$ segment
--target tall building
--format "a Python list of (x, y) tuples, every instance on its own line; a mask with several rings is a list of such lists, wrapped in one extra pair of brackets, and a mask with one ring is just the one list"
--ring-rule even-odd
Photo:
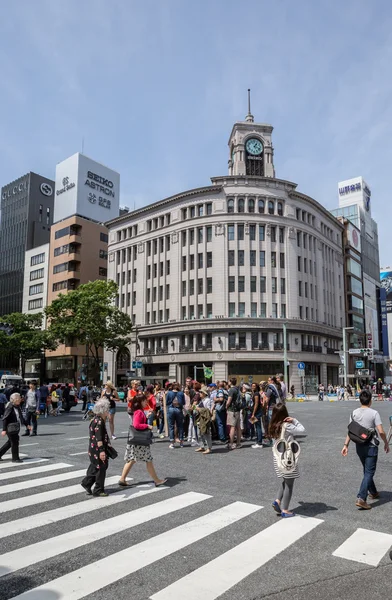
[(183, 192), (109, 221), (109, 250), (108, 277), (119, 284), (118, 306), (132, 317), (134, 325), (134, 341), (128, 351), (115, 357), (111, 352), (105, 354), (109, 377), (121, 382), (135, 359), (143, 364), (141, 375), (144, 381), (183, 380), (189, 375), (203, 378), (203, 366), (211, 367), (216, 380), (236, 375), (241, 380), (257, 382), (284, 370), (284, 325), (287, 326), (287, 348), (289, 383), (299, 392), (303, 383), (297, 363), (305, 362), (305, 388), (313, 392), (320, 381), (337, 383), (340, 363), (336, 352), (340, 350), (345, 316), (342, 241), (343, 225), (315, 200), (297, 190), (296, 184), (275, 177), (271, 125), (255, 123), (250, 111), (245, 120), (234, 124), (229, 140), (229, 175), (211, 178), (212, 185)]
[(0, 316), (22, 311), (25, 261), (25, 252), (49, 242), (50, 230), (53, 220), (54, 194), (54, 182), (40, 175), (30, 172), (7, 185), (2, 188), (1, 193), (0, 253)]
[[(108, 234), (103, 221), (119, 215), (119, 205), (120, 181), (118, 173), (81, 154), (77, 153), (56, 166), (54, 217), (55, 221), (51, 229), (48, 283), (48, 306), (61, 293), (76, 289), (79, 285), (97, 279), (107, 279), (107, 250)], [(89, 361), (85, 346), (78, 345), (77, 340), (70, 340), (68, 345), (61, 345), (55, 351), (46, 353), (46, 375), (49, 380), (64, 382), (80, 380), (85, 372), (85, 366)]]

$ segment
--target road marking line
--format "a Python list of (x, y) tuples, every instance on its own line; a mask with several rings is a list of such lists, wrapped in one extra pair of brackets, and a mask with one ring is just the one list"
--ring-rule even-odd
[[(10, 461), (12, 460), (12, 456), (11, 454), (7, 454), (1, 458), (3, 459), (1, 460), (5, 461), (9, 460)], [(27, 454), (23, 454), (21, 453), (19, 454), (20, 458), (24, 458), (27, 457)]]
[[(80, 484), (73, 485), (26, 496), (21, 496), (11, 500), (5, 501), (0, 503), (1, 513), (3, 513), (24, 508), (30, 506), (52, 501), (57, 499), (74, 495), (81, 493), (85, 493)], [(106, 478), (105, 482), (105, 486), (117, 483), (119, 478), (119, 475)]]
[(69, 438), (68, 437), (67, 441), (73, 441), (85, 439), (89, 439), (89, 436), (81, 436), (83, 437)]
[(20, 444), (19, 447), (24, 447), (29, 446), (38, 445), (38, 442), (34, 442), (36, 443), (32, 443)]
[(83, 454), (87, 455), (87, 450), (83, 450), (85, 451), (74, 453), (72, 453), (68, 456), (74, 456), (83, 455)]
[[(121, 579), (126, 576), (152, 564), (230, 525), (259, 510), (260, 506), (239, 502), (234, 502), (215, 511), (123, 550), (35, 588), (16, 596), (13, 600), (42, 600), (45, 591), (52, 594), (58, 600), (79, 600)], [(91, 540), (91, 535), (96, 530), (90, 527), (88, 544)], [(98, 529), (106, 523), (102, 520)], [(11, 568), (15, 568), (15, 563), (10, 563)], [(23, 557), (23, 548), (19, 551)], [(53, 548), (53, 556), (57, 550)], [(36, 564), (35, 559), (31, 564)], [(172, 498), (170, 503), (176, 499)]]
[[(93, 528), (89, 525), (43, 541), (0, 555), (0, 577), (48, 559), (108, 537), (150, 521), (160, 515), (166, 515), (203, 501), (212, 497), (207, 495), (193, 492), (189, 492), (163, 501), (121, 514), (113, 518), (101, 520), (98, 528)], [(84, 509), (89, 510), (90, 502)], [(101, 507), (106, 504), (101, 501)]]
[[(110, 495), (103, 503), (102, 498), (93, 498), (89, 500), (87, 505), (85, 500), (80, 502), (60, 508), (56, 508), (42, 513), (35, 514), (32, 521), (25, 517), (5, 523), (1, 524), (1, 538), (3, 538), (49, 524), (57, 522), (102, 508), (104, 503), (105, 511), (106, 508), (128, 500), (135, 499), (153, 493), (170, 488), (164, 486), (156, 487), (150, 483), (148, 487), (142, 486), (133, 487), (129, 489), (124, 488), (123, 492)], [(78, 491), (82, 491), (80, 485)]]
[(313, 518), (304, 518), (298, 516), (288, 521), (280, 521), (264, 530), (182, 578), (150, 597), (151, 600), (165, 600), (184, 597), (188, 600), (215, 600), (256, 570), (264, 565), (323, 522), (322, 520)]
[[(39, 467), (35, 467), (2, 474), (0, 476), (0, 482), (11, 479), (33, 474), (39, 474), (69, 467), (73, 466), (66, 463), (57, 463), (55, 464), (49, 464)], [(29, 480), (29, 486), (34, 485), (34, 480)], [(49, 459), (37, 459), (38, 463), (39, 462)]]
[(376, 531), (359, 528), (331, 555), (360, 563), (377, 566), (385, 554), (392, 546), (392, 535)]
[[(38, 479), (25, 481), (7, 485), (0, 487), (0, 494), (4, 494), (31, 488), (37, 487), (71, 479), (83, 476), (86, 472), (86, 469), (65, 473), (62, 473)], [(3, 504), (1, 504), (1, 509), (3, 512)]]
[[(23, 465), (25, 465), (44, 462), (48, 461), (50, 459), (40, 458), (26, 458), (28, 459), (24, 459), (23, 463), (13, 463), (8, 461), (4, 463), (0, 463), (0, 469), (11, 468), (23, 467)], [(0, 474), (0, 479), (4, 479), (3, 478)], [(16, 475), (14, 476), (18, 476), (20, 475)]]

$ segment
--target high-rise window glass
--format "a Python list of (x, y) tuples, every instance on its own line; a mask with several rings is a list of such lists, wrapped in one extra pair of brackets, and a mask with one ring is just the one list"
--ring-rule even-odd
[(234, 213), (234, 200), (233, 198), (229, 198), (227, 202), (227, 212), (230, 213)]
[(261, 241), (265, 241), (265, 226), (263, 225), (259, 225), (259, 240)]
[(236, 343), (236, 333), (232, 332), (230, 332), (228, 341), (229, 349), (235, 349)]
[(260, 267), (265, 267), (265, 251), (260, 251)]
[(285, 255), (284, 253), (280, 253), (280, 268), (283, 269), (285, 268)]
[(244, 292), (245, 290), (245, 277), (243, 276), (239, 276), (238, 279), (238, 291), (240, 292)]
[(194, 295), (195, 283), (193, 279), (192, 278), (189, 282), (189, 294), (190, 296)]
[(272, 277), (271, 280), (271, 289), (273, 294), (276, 293), (277, 293), (277, 277)]
[(260, 213), (264, 213), (265, 211), (265, 201), (261, 199), (259, 199), (258, 202), (258, 212)]
[(212, 292), (212, 279), (213, 278), (209, 277), (207, 279), (207, 294), (213, 293)]
[(245, 302), (240, 302), (239, 305), (239, 313), (238, 313), (241, 318), (245, 317)]
[(240, 349), (246, 349), (246, 333), (240, 332), (238, 336), (239, 345)]
[(274, 213), (274, 202), (272, 201), (268, 201), (268, 213), (271, 215), (275, 214)]
[(256, 302), (252, 302), (251, 305), (251, 317), (253, 318), (257, 318), (257, 304)]
[(199, 278), (198, 281), (198, 294), (203, 294), (203, 279)]
[(229, 224), (228, 227), (228, 239), (229, 241), (233, 241), (235, 238), (235, 225), (231, 224)]
[(266, 304), (265, 302), (261, 302), (260, 307), (260, 318), (266, 318)]
[(277, 209), (278, 215), (283, 216), (283, 206), (282, 202), (278, 202), (277, 205)]
[(200, 253), (198, 255), (198, 269), (203, 268), (203, 255), (204, 254)]
[(207, 252), (206, 258), (207, 266), (206, 264), (207, 268), (213, 267), (212, 266), (212, 252)]
[(250, 253), (250, 266), (256, 266), (256, 252), (255, 250), (251, 250)]
[[(187, 282), (185, 281), (183, 281), (182, 284), (182, 297), (185, 297), (186, 295)], [(149, 299), (148, 297), (147, 302)], [(149, 293), (149, 290), (148, 291)]]
[(194, 244), (195, 236), (195, 231), (196, 230), (193, 229), (189, 230), (189, 244), (192, 245)]
[(202, 243), (203, 241), (203, 228), (201, 227), (200, 226), (197, 230), (198, 239), (198, 243)]
[(237, 227), (238, 240), (244, 240), (244, 226), (243, 224), (239, 224)]
[(272, 303), (272, 318), (278, 318), (278, 304), (276, 303)]
[(235, 317), (235, 303), (231, 302), (229, 304), (229, 317)]
[(285, 278), (281, 278), (280, 281), (281, 293), (283, 296), (286, 292), (286, 282)]
[(206, 229), (206, 234), (207, 242), (211, 242), (212, 240), (212, 226), (208, 226)]
[(273, 268), (277, 266), (276, 261), (276, 252), (271, 252), (271, 267), (273, 267)]
[(245, 200), (243, 198), (239, 198), (241, 199), (238, 199), (238, 212), (240, 213), (244, 213), (245, 211)]
[(249, 237), (250, 241), (255, 241), (256, 237), (256, 226), (255, 224), (251, 224), (250, 226), (249, 224)]
[(284, 243), (284, 229), (283, 227), (279, 227), (279, 243)]
[(229, 292), (235, 292), (235, 277), (233, 276), (229, 276), (228, 286), (229, 290)]
[(260, 276), (260, 293), (265, 293), (266, 291), (266, 276)]
[(271, 226), (270, 230), (270, 234), (271, 242), (276, 242), (276, 228), (275, 226)]
[(255, 200), (251, 198), (248, 201), (248, 212), (250, 213), (254, 213), (255, 211)]
[(281, 318), (286, 318), (286, 304), (281, 304)]
[(235, 264), (235, 251), (233, 250), (229, 250), (228, 253), (228, 266), (234, 266)]
[(244, 266), (244, 250), (239, 250), (238, 253), (238, 266)]
[(212, 203), (207, 203), (206, 206), (206, 213), (207, 215), (211, 215), (212, 213)]
[(250, 291), (252, 292), (256, 292), (256, 284), (257, 280), (256, 276), (251, 276), (250, 281)]

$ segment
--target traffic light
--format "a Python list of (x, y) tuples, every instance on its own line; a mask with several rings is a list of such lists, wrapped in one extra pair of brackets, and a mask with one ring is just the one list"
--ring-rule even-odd
[(373, 348), (363, 348), (359, 350), (362, 357), (366, 357), (371, 360), (373, 359)]

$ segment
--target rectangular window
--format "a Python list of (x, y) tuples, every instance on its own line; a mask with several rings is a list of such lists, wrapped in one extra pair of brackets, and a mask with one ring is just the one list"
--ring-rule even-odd
[(163, 310), (159, 310), (159, 316), (158, 318), (160, 323), (164, 322), (163, 321)]
[(306, 299), (308, 296), (308, 284), (306, 281), (304, 284), (304, 292)]
[(186, 308), (184, 305), (182, 308), (182, 320), (185, 320), (186, 318)]
[(41, 263), (45, 262), (45, 253), (42, 253), (31, 257), (30, 264), (30, 266), (34, 266)]
[(212, 213), (212, 203), (207, 203), (206, 206), (206, 213), (207, 215), (211, 215)]
[(153, 302), (156, 302), (157, 298), (157, 289), (155, 286), (152, 291), (153, 291)]
[(184, 256), (182, 258), (182, 270), (183, 272), (186, 271), (187, 267), (187, 258), (188, 257)]
[(190, 207), (190, 217), (193, 218), (194, 218), (196, 214), (196, 210), (194, 206)]
[(256, 292), (256, 283), (257, 279), (256, 276), (251, 276), (250, 281), (250, 291), (252, 292)]
[(198, 255), (198, 269), (203, 268), (203, 255), (204, 254), (200, 253)]
[(265, 227), (264, 225), (260, 225), (259, 228), (259, 241), (265, 241)]
[(252, 302), (251, 305), (251, 317), (253, 318), (257, 318), (257, 304), (256, 302)]
[(197, 210), (198, 208), (198, 217), (202, 217), (203, 216), (203, 212), (204, 208), (203, 205), (198, 205)]
[(146, 302), (149, 303), (151, 299), (151, 289), (149, 288), (147, 288), (147, 291)]
[(100, 241), (105, 242), (103, 243), (108, 243), (108, 234), (104, 233), (101, 232), (100, 235)]
[(101, 276), (106, 277), (107, 275), (107, 268), (99, 267), (99, 276)]
[(298, 294), (301, 298), (302, 296), (302, 281), (298, 281)]
[(198, 243), (202, 243), (203, 241), (203, 228), (201, 227), (200, 226), (197, 230)]
[(244, 266), (244, 250), (239, 250), (238, 253), (238, 266)]
[(307, 258), (304, 258), (304, 273), (307, 273)]
[(195, 314), (194, 313), (194, 307), (192, 304), (189, 308), (189, 317), (190, 319), (194, 319)]
[(156, 239), (154, 240), (153, 241), (153, 253), (154, 255), (157, 254), (158, 248), (158, 240)]
[(30, 272), (30, 281), (33, 281), (41, 278), (44, 277), (44, 268), (41, 268)]
[(70, 234), (70, 226), (66, 227), (56, 231), (55, 234), (55, 239), (58, 239), (65, 236)]
[(207, 252), (207, 268), (213, 267), (212, 266), (212, 252)]
[(163, 299), (163, 286), (161, 286), (163, 285), (159, 286), (159, 301), (162, 301)]
[(272, 277), (271, 280), (271, 284), (272, 294), (277, 293), (277, 277)]
[(251, 345), (252, 349), (258, 349), (258, 345), (259, 343), (258, 341), (259, 337), (258, 332), (251, 332)]
[[(207, 304), (207, 318), (213, 318), (213, 315), (212, 304)], [(209, 335), (208, 333), (207, 335)]]
[(191, 229), (189, 232), (189, 244), (192, 245), (194, 244), (195, 237), (195, 233), (194, 229)]
[(303, 245), (304, 249), (307, 249), (307, 235), (305, 232), (303, 235)]
[(237, 226), (237, 230), (238, 240), (244, 240), (244, 225), (242, 224), (238, 224)]
[(29, 287), (29, 295), (35, 295), (43, 292), (43, 283), (41, 283), (39, 284), (33, 285)]
[(258, 266), (262, 267), (265, 267), (265, 251), (260, 251), (260, 255), (259, 260), (260, 258), (260, 265)]
[(229, 241), (233, 241), (235, 238), (235, 226), (231, 224), (229, 225), (228, 226), (228, 239)]
[(266, 318), (266, 303), (264, 302), (263, 301), (260, 305), (260, 318)]
[(206, 234), (207, 242), (211, 242), (212, 240), (212, 226), (208, 226), (206, 229)]
[(68, 262), (67, 262), (56, 265), (53, 268), (53, 274), (54, 274), (66, 271), (68, 270)]
[(106, 259), (108, 258), (108, 254), (106, 250), (100, 249), (99, 252), (99, 258), (107, 260)]
[(65, 280), (65, 281), (58, 282), (53, 284), (53, 292), (55, 292), (63, 289), (67, 289), (68, 287), (68, 281)]
[(235, 251), (233, 250), (229, 250), (228, 253), (228, 266), (234, 266), (235, 264)]
[(250, 241), (255, 241), (256, 237), (256, 226), (255, 224), (251, 224), (249, 227), (249, 237)]
[(239, 333), (238, 337), (239, 343), (239, 345), (240, 349), (246, 349), (246, 333)]
[(279, 229), (279, 243), (284, 243), (284, 229), (285, 228), (281, 227)]
[(299, 306), (299, 318), (302, 319), (303, 319), (303, 307), (301, 306)]
[(301, 247), (301, 232), (297, 232), (297, 246), (300, 247)]
[(39, 298), (39, 299), (30, 300), (28, 304), (28, 308), (29, 310), (33, 310), (38, 309), (43, 307), (43, 298)]
[(161, 278), (164, 274), (164, 265), (163, 261), (159, 263), (159, 272)]
[(281, 304), (281, 318), (286, 318), (286, 304)]
[(272, 303), (272, 318), (278, 318), (278, 304), (276, 303)]
[(151, 277), (151, 265), (147, 265), (147, 279), (150, 279)]
[(186, 245), (187, 233), (186, 231), (182, 231), (181, 235), (181, 239), (182, 247), (185, 247)]
[(203, 279), (198, 279), (198, 294), (203, 294)]
[(61, 246), (54, 249), (54, 256), (58, 256), (69, 252), (69, 244), (67, 244), (62, 246)]
[(190, 296), (194, 295), (195, 284), (194, 280), (190, 280), (189, 283), (189, 294)]
[(186, 220), (187, 218), (187, 208), (183, 208), (182, 211), (182, 220)]
[(250, 266), (256, 266), (256, 252), (255, 250), (251, 250), (250, 253)]
[(236, 343), (236, 333), (232, 332), (230, 332), (228, 341), (229, 349), (235, 349)]
[(166, 275), (169, 275), (170, 273), (170, 260), (167, 260), (166, 263)]
[(190, 262), (189, 266), (189, 270), (194, 270), (195, 266), (195, 258), (194, 254), (191, 254), (189, 257)]
[(153, 264), (153, 278), (156, 278), (157, 276), (157, 272), (158, 272), (157, 268), (157, 264), (155, 264), (157, 263)]
[(301, 256), (298, 256), (297, 259), (297, 264), (298, 272), (301, 272), (302, 266), (301, 267), (302, 260)]
[(245, 302), (239, 302), (239, 313), (238, 313), (241, 318), (245, 317)]
[(229, 305), (229, 317), (235, 317), (235, 304), (234, 302), (230, 302)]
[(285, 268), (285, 255), (284, 253), (280, 253), (280, 268), (283, 269)]
[(271, 242), (276, 242), (276, 228), (275, 226), (271, 226), (270, 228), (270, 232)]
[(276, 261), (276, 252), (271, 252), (271, 267), (273, 267), (273, 268), (277, 266)]
[(212, 292), (212, 279), (213, 278), (209, 277), (207, 279), (207, 294), (213, 293)]
[(285, 295), (286, 291), (286, 287), (285, 278), (281, 278), (280, 281), (280, 291), (282, 295)]
[(132, 304), (135, 305), (136, 303), (136, 291), (134, 291), (132, 295)]
[(168, 284), (166, 284), (166, 293), (165, 297), (167, 301), (168, 300), (170, 299), (170, 285)]
[(229, 292), (235, 292), (235, 277), (233, 276), (229, 276), (229, 283), (228, 281), (229, 288)]
[(239, 276), (238, 279), (238, 291), (240, 292), (244, 292), (245, 290), (245, 277), (243, 276)]
[(260, 276), (260, 293), (265, 293), (266, 291), (266, 276)]

